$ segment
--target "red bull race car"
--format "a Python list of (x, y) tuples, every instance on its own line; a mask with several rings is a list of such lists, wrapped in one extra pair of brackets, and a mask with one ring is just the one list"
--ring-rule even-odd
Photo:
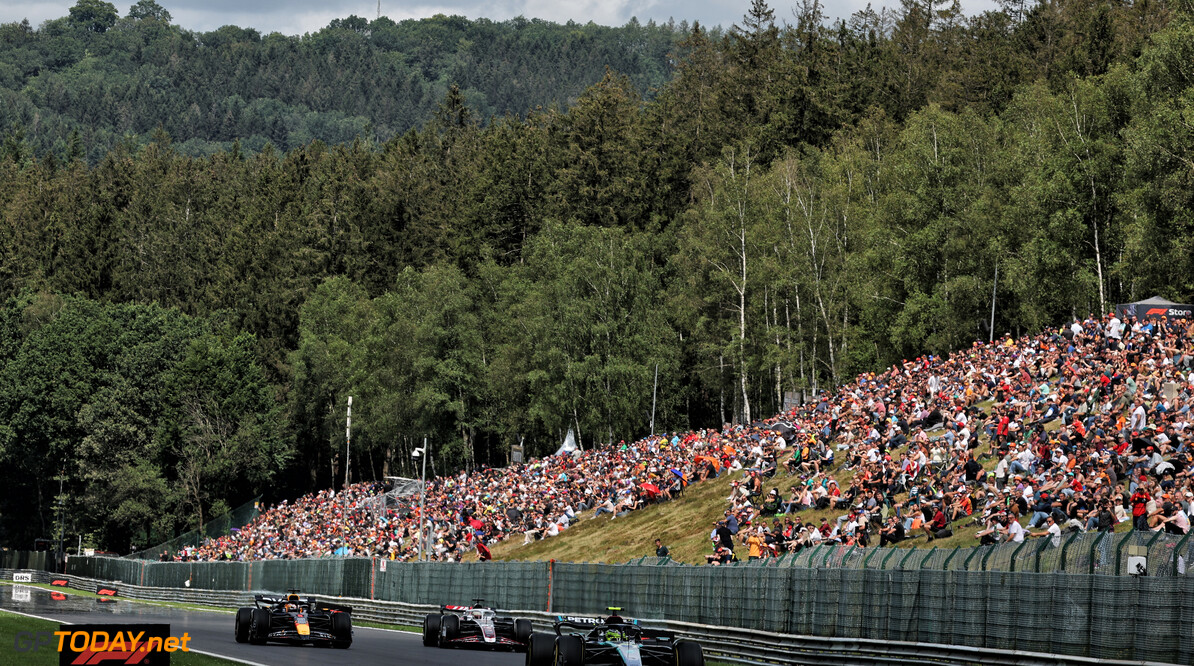
[(297, 645), (310, 644), (321, 647), (346, 649), (351, 646), (353, 634), (350, 607), (324, 602), (318, 602), (312, 597), (300, 597), (297, 590), (290, 590), (286, 596), (255, 595), (255, 606), (242, 608), (237, 611), (235, 622), (235, 638), (237, 642), (258, 645), (274, 642)]
[(483, 605), (483, 600), (475, 598), (473, 606), (442, 605), (439, 614), (430, 614), (425, 617), (423, 628), (423, 645), (430, 647), (450, 648), (457, 647), (499, 649), (515, 651), (525, 651), (532, 632), (532, 626), (529, 620), (498, 616), (496, 611)]

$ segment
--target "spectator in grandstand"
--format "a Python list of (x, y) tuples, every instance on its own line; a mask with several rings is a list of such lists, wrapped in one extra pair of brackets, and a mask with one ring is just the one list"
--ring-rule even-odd
[(932, 518), (924, 524), (922, 529), (926, 532), (929, 541), (939, 538), (946, 538), (952, 535), (943, 507), (938, 503), (933, 503), (930, 508), (926, 508), (925, 516), (928, 517), (931, 510)]
[(1029, 532), (1030, 537), (1038, 537), (1047, 536), (1051, 538), (1051, 545), (1055, 547), (1060, 547), (1061, 543), (1061, 528), (1056, 522), (1053, 516), (1049, 515), (1046, 519), (1046, 530), (1035, 532)]
[(657, 538), (655, 541), (655, 555), (658, 557), (667, 557), (671, 554), (669, 548), (662, 543), (661, 539)]
[(897, 544), (904, 540), (905, 536), (905, 532), (902, 521), (892, 514), (887, 520), (886, 524), (880, 531), (880, 546), (892, 545)]

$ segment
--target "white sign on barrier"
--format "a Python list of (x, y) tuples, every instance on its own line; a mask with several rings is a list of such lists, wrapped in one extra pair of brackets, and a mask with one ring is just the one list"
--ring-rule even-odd
[(382, 572), (386, 572), (387, 570), (387, 560), (384, 558), (379, 561), (380, 567), (380, 571)]
[(24, 586), (14, 586), (12, 589), (12, 599), (16, 602), (31, 602), (31, 593), (33, 588)]
[(20, 582), (29, 583), (33, 582), (31, 573), (13, 573), (13, 582)]

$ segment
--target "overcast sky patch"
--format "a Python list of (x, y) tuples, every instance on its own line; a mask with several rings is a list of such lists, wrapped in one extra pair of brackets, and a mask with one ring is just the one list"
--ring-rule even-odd
[[(475, 0), (441, 0), (430, 4), (392, 0), (382, 0), (380, 13), (395, 20), (429, 17), (438, 14), (505, 20), (518, 16), (561, 22), (596, 23), (606, 25), (624, 25), (632, 16), (644, 23), (651, 19), (662, 24), (670, 19), (727, 27), (739, 22), (750, 3), (746, 0), (494, 0), (490, 2)], [(191, 30), (209, 31), (228, 24), (254, 28), (263, 34), (278, 32), (290, 35), (316, 31), (326, 26), (332, 19), (355, 14), (370, 19), (377, 15), (377, 0), (158, 0), (173, 16), (176, 24)], [(3, 0), (0, 4), (0, 23), (28, 19), (35, 26), (48, 19), (66, 16), (74, 2)], [(866, 6), (866, 0), (832, 0), (826, 3), (825, 12), (830, 18), (844, 18)], [(971, 14), (995, 8), (994, 0), (965, 0), (962, 7)], [(772, 3), (778, 21), (792, 23), (794, 3)], [(132, 1), (114, 2), (122, 17), (126, 14)]]

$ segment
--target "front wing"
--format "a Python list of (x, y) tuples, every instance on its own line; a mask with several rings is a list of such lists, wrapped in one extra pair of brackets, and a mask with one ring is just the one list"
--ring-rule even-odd
[(312, 627), (308, 635), (301, 635), (292, 625), (291, 627), (270, 632), (266, 637), (267, 641), (299, 644), (331, 642), (335, 639), (330, 632), (313, 628)]
[(316, 613), (308, 615), (307, 619), (309, 631), (307, 635), (300, 634), (295, 624), (294, 617), (288, 613), (273, 613), (271, 619), (271, 630), (266, 637), (267, 641), (292, 643), (298, 644), (331, 642), (335, 639), (331, 629), (331, 613)]
[(674, 645), (669, 641), (652, 644), (650, 640), (640, 644), (637, 651), (637, 660), (634, 659), (634, 651), (619, 649), (618, 644), (590, 641), (586, 641), (584, 648), (584, 659), (586, 666), (674, 666), (675, 661), (674, 652)]
[(462, 622), (460, 626), (460, 635), (453, 639), (447, 640), (442, 643), (442, 647), (462, 647), (502, 649), (525, 650), (528, 644), (513, 637), (512, 626), (496, 626), (492, 639), (487, 639), (481, 627), (471, 622)]

